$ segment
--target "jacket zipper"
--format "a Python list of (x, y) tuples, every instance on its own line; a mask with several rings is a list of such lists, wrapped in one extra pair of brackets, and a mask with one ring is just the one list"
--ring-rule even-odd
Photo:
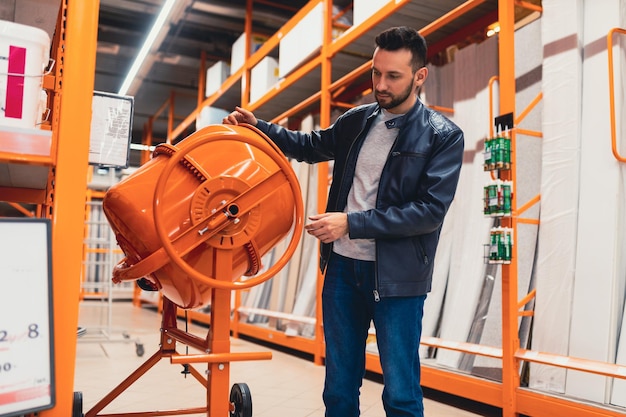
[[(380, 296), (378, 290), (378, 275), (376, 270), (375, 273), (375, 280), (373, 293), (375, 302), (380, 302)], [(341, 192), (343, 189), (345, 177), (345, 173), (348, 159), (347, 158), (345, 163), (343, 169), (344, 174), (341, 179), (340, 188), (339, 186), (340, 193), (338, 197), (342, 196)], [(366, 118), (366, 123), (364, 127), (360, 131), (357, 136), (358, 139), (363, 133), (366, 127), (371, 126), (371, 121), (368, 120), (373, 116), (371, 115)], [(352, 143), (348, 152), (348, 155), (351, 155), (353, 148), (356, 141)], [(395, 146), (395, 141), (394, 144)], [(393, 150), (393, 145), (392, 148)], [(384, 167), (383, 170), (384, 172)]]
[[(339, 192), (337, 204), (339, 202), (339, 198), (343, 196), (342, 192), (343, 190), (345, 179), (345, 174), (346, 168), (348, 164), (348, 158), (346, 158), (343, 168), (343, 174), (340, 181), (339, 189), (340, 193)], [(358, 140), (363, 133), (366, 127), (370, 126), (369, 118), (373, 116), (371, 115), (366, 118), (366, 122), (359, 132), (356, 137)], [(352, 153), (352, 151), (357, 141), (355, 139), (351, 144), (347, 154), (349, 157)], [(338, 205), (333, 208), (338, 209)], [(353, 175), (354, 178), (354, 172)], [(356, 160), (355, 163), (356, 165)]]
[[(337, 196), (337, 200), (334, 207), (327, 207), (330, 209), (337, 210), (339, 206), (340, 199), (342, 198), (342, 193), (345, 180), (345, 173), (348, 162), (348, 158), (346, 158), (343, 167), (343, 174), (340, 180), (339, 187), (339, 191)], [(328, 255), (324, 268), (325, 269), (328, 264), (332, 251), (332, 243), (328, 244), (328, 248), (329, 246)], [(368, 120), (371, 115), (366, 118), (366, 123), (364, 127), (362, 127), (356, 137), (358, 139), (364, 131), (368, 124)], [(356, 141), (352, 142), (348, 151), (348, 157), (351, 153), (353, 148)]]
[[(381, 178), (378, 180), (380, 185), (380, 180), (385, 172), (385, 169), (391, 157), (396, 156), (401, 153), (397, 151), (394, 151), (397, 141), (398, 135), (395, 139), (382, 170), (381, 173)], [(379, 283), (377, 270), (375, 270), (374, 284), (374, 288), (373, 293), (375, 303), (376, 302), (380, 302), (381, 298), (378, 289)], [(380, 186), (377, 192), (376, 202), (378, 200), (378, 195), (380, 191)], [(376, 252), (378, 249), (376, 246)], [(378, 255), (375, 257), (378, 258)]]

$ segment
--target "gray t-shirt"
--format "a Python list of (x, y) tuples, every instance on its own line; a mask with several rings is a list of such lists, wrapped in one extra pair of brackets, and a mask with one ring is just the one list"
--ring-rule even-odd
[[(347, 204), (344, 212), (348, 213), (369, 210), (375, 208), (380, 176), (389, 153), (398, 134), (397, 124), (387, 121), (403, 116), (390, 113), (383, 109), (381, 113), (374, 122), (366, 137), (359, 154), (352, 185), (348, 195)], [(370, 261), (375, 260), (375, 239), (350, 239), (347, 234), (333, 243), (333, 251), (343, 256), (354, 259)]]

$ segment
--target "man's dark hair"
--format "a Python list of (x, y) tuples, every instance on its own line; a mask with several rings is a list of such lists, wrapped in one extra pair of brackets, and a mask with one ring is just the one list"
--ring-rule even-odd
[(427, 45), (423, 36), (416, 30), (409, 27), (404, 26), (400, 27), (394, 27), (381, 32), (375, 39), (376, 46), (387, 51), (395, 51), (401, 49), (408, 49), (412, 55), (412, 59), (411, 63), (413, 72), (426, 65)]

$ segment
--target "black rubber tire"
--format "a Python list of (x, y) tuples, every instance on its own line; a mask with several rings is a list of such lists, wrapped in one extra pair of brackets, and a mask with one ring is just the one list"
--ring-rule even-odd
[(230, 393), (230, 402), (234, 404), (235, 410), (232, 412), (230, 412), (230, 417), (252, 417), (252, 403), (250, 391), (248, 385), (244, 383), (237, 383), (232, 386)]
[(83, 399), (82, 392), (74, 392), (73, 397), (73, 402), (72, 417), (83, 417)]

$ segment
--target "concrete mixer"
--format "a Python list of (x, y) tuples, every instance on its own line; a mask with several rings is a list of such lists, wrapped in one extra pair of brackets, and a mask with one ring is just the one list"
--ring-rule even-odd
[[(113, 274), (113, 282), (137, 281), (142, 288), (161, 292), (163, 299), (160, 348), (155, 354), (84, 415), (93, 417), (163, 358), (168, 357), (171, 363), (180, 364), (207, 388), (206, 406), (172, 411), (172, 415), (206, 412), (210, 416), (250, 417), (253, 413), (250, 393), (246, 383), (235, 384), (228, 393), (230, 361), (271, 359), (270, 352), (244, 353), (230, 353), (230, 333), (231, 291), (258, 285), (274, 276), (289, 260), (296, 248), (303, 229), (303, 207), (298, 180), (289, 162), (269, 138), (252, 126), (212, 125), (196, 132), (175, 145), (161, 144), (155, 148), (152, 159), (131, 175), (108, 190), (103, 200), (103, 210), (126, 257), (116, 267)], [(203, 338), (177, 328), (177, 310), (208, 306), (212, 309), (207, 337)], [(260, 274), (262, 257), (291, 233), (291, 239), (285, 251), (273, 265)], [(197, 354), (179, 354), (176, 349), (177, 342), (198, 350)], [(207, 378), (193, 367), (193, 363), (207, 363)], [(135, 415), (155, 415), (150, 413), (131, 413)]]

